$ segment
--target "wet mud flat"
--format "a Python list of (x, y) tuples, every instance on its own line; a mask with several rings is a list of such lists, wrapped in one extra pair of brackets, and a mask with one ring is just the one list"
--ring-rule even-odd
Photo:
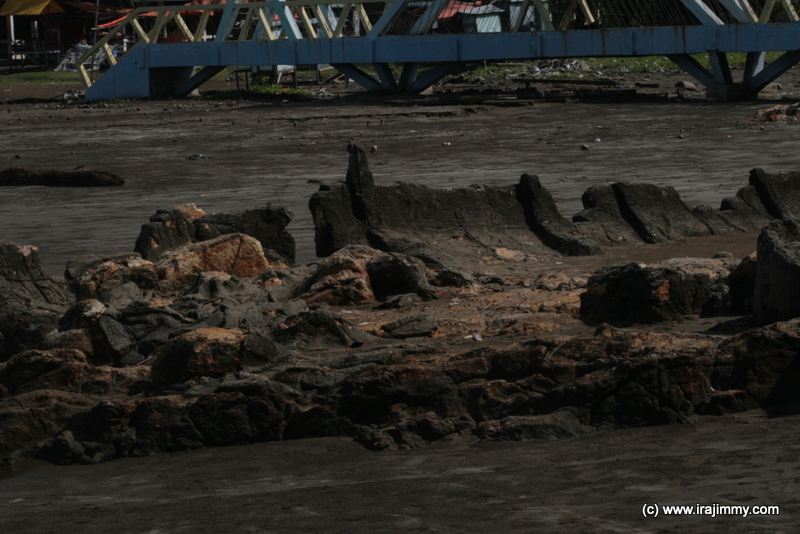
[[(773, 173), (797, 168), (795, 147), (798, 124), (753, 122), (756, 112), (775, 103), (765, 101), (729, 104), (707, 103), (698, 98), (680, 102), (646, 102), (538, 103), (510, 108), (481, 105), (425, 106), (394, 106), (378, 103), (263, 103), (238, 100), (121, 102), (59, 109), (47, 104), (3, 105), (0, 164), (42, 170), (68, 170), (81, 166), (116, 173), (126, 181), (123, 187), (90, 189), (7, 187), (0, 196), (0, 224), (3, 239), (38, 246), (43, 264), (50, 274), (61, 275), (68, 258), (88, 254), (108, 255), (131, 251), (140, 227), (156, 209), (193, 202), (208, 213), (287, 204), (296, 216), (289, 229), (297, 241), (299, 262), (314, 261), (313, 225), (307, 205), (320, 180), (343, 179), (350, 139), (377, 150), (370, 155), (376, 184), (417, 183), (439, 188), (515, 183), (523, 172), (537, 174), (556, 199), (562, 215), (568, 218), (582, 209), (580, 197), (589, 186), (621, 180), (673, 186), (689, 205), (708, 204), (717, 209), (721, 198), (732, 195), (746, 182), (748, 170), (760, 166)], [(188, 160), (192, 154), (202, 154), (208, 159)]]
[[(270, 532), (578, 532), (639, 533), (682, 532), (795, 533), (798, 523), (797, 415), (784, 414), (773, 417), (759, 410), (729, 416), (701, 418), (689, 424), (610, 431), (550, 442), (479, 442), (458, 438), (411, 450), (371, 452), (348, 440), (330, 438), (267, 443), (120, 460), (93, 466), (58, 467), (29, 459), (0, 474), (0, 526), (5, 532), (38, 533), (77, 530), (84, 533), (203, 532), (265, 533)], [(780, 515), (707, 515), (642, 517), (644, 504), (779, 506)]]

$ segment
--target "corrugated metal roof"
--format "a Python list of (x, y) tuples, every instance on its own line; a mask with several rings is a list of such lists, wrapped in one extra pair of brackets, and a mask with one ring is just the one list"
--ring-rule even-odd
[(42, 14), (59, 13), (63, 13), (66, 11), (53, 0), (8, 0), (0, 11), (0, 16), (37, 16)]

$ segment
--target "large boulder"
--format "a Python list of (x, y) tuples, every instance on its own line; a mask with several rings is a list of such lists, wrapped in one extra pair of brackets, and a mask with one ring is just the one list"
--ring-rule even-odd
[(794, 219), (787, 219), (774, 222), (765, 227), (758, 238), (757, 261), (755, 277), (754, 304), (754, 316), (760, 324), (800, 317), (800, 222)]
[(89, 256), (70, 259), (65, 270), (65, 278), (72, 289), (80, 300), (89, 299), (98, 299), (109, 304), (119, 289), (129, 283), (135, 285), (134, 289), (145, 290), (155, 289), (158, 279), (154, 263), (142, 258), (137, 252), (109, 257), (101, 257)]
[(297, 295), (310, 303), (324, 303), (337, 306), (356, 305), (368, 303), (375, 300), (374, 293), (370, 284), (366, 266), (369, 261), (384, 253), (363, 245), (349, 245), (337, 251), (319, 263), (315, 273), (299, 287)]
[(259, 240), (242, 234), (226, 234), (211, 240), (187, 245), (179, 249), (165, 253), (156, 265), (160, 288), (164, 290), (174, 290), (185, 287), (194, 282), (202, 271), (221, 271), (237, 277), (257, 277), (270, 267), (286, 268), (286, 264), (276, 263), (271, 265), (265, 256)]
[(341, 249), (319, 263), (316, 272), (303, 284), (298, 287), (297, 295), (310, 303), (322, 303), (339, 306), (363, 304), (377, 300), (385, 300), (392, 296), (413, 293), (425, 299), (435, 298), (435, 290), (428, 281), (429, 276), (433, 276), (421, 260), (406, 255), (382, 252), (363, 245), (351, 245)]
[(205, 214), (202, 210), (198, 210), (193, 203), (166, 209), (160, 209), (152, 216), (147, 224), (143, 225), (135, 244), (134, 251), (147, 260), (156, 261), (166, 252), (186, 245), (194, 241), (195, 231), (193, 221)]
[(176, 337), (155, 351), (151, 372), (152, 380), (164, 383), (180, 383), (193, 378), (202, 377), (218, 377), (239, 369), (242, 364), (241, 349), (245, 336), (242, 332), (217, 328), (203, 328)]
[(159, 209), (142, 228), (135, 245), (134, 251), (151, 261), (157, 261), (166, 253), (195, 242), (212, 240), (227, 234), (243, 234), (253, 237), (260, 242), (265, 253), (272, 259), (292, 264), (295, 258), (295, 240), (285, 229), (294, 217), (292, 211), (286, 207), (267, 207), (235, 212), (207, 214), (193, 204), (186, 204), (167, 209)]
[(219, 377), (240, 369), (244, 366), (271, 364), (284, 360), (287, 356), (286, 351), (273, 342), (270, 338), (258, 333), (246, 334), (241, 331), (216, 328), (203, 328), (180, 335), (174, 338), (154, 352), (151, 376), (154, 381), (167, 384), (180, 383), (193, 379), (204, 377)]
[(267, 207), (238, 212), (206, 214), (192, 221), (196, 229), (195, 236), (195, 241), (205, 241), (227, 234), (239, 233), (247, 235), (256, 239), (260, 242), (265, 252), (272, 250), (287, 263), (292, 264), (295, 259), (296, 250), (295, 240), (285, 229), (295, 216), (288, 207)]
[(586, 290), (581, 296), (581, 315), (597, 319), (622, 321), (636, 323), (651, 323), (677, 319), (691, 315), (706, 314), (721, 310), (725, 303), (727, 295), (726, 279), (732, 266), (730, 261), (723, 259), (692, 259), (684, 258), (653, 264), (626, 263), (603, 268), (593, 274), (588, 280)]

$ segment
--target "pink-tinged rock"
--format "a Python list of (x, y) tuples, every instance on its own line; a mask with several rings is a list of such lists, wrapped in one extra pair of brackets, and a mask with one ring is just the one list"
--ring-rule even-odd
[(367, 270), (367, 263), (372, 259), (384, 253), (365, 246), (353, 245), (342, 249), (320, 262), (314, 277), (313, 285), (302, 295), (303, 299), (311, 303), (326, 303), (332, 305), (358, 305), (373, 302), (375, 297), (371, 287)]
[(80, 300), (97, 298), (101, 298), (108, 292), (129, 282), (133, 282), (141, 289), (154, 289), (158, 280), (154, 264), (148, 260), (142, 259), (137, 252), (110, 258), (100, 259), (73, 267), (69, 264), (65, 276)]
[(184, 214), (190, 223), (206, 214), (202, 209), (196, 207), (195, 203), (189, 203), (173, 207), (178, 210)]
[(272, 266), (266, 258), (259, 241), (243, 234), (227, 234), (211, 240), (188, 245), (164, 254), (156, 267), (162, 290), (175, 290), (193, 283), (201, 272), (210, 271), (221, 271), (237, 277), (256, 277), (271, 267), (288, 268), (279, 262)]
[(179, 336), (171, 340), (165, 345), (156, 350), (151, 371), (152, 380), (164, 383), (180, 383), (193, 378), (206, 376), (217, 377), (239, 369), (242, 365), (241, 348), (245, 335), (242, 331), (217, 328), (203, 328)]

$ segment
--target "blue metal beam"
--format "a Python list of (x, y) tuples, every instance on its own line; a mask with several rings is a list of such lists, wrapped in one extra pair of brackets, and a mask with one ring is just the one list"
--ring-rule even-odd
[(151, 67), (192, 66), (210, 66), (327, 63), (388, 63), (474, 61), (483, 60), (695, 54), (710, 52), (761, 52), (795, 50), (800, 49), (800, 23), (672, 27), (527, 33), (422, 35), (412, 36), (385, 36), (378, 39), (354, 38), (263, 41), (233, 41), (210, 43), (176, 43), (143, 45)]

